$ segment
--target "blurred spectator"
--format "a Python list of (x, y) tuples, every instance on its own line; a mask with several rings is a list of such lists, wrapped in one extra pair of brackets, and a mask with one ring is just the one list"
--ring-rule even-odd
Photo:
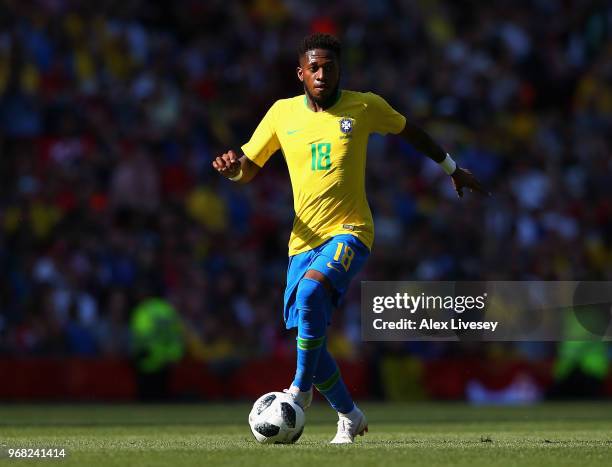
[(133, 356), (137, 374), (139, 397), (144, 401), (155, 401), (162, 400), (168, 397), (169, 372), (172, 364), (177, 362), (182, 358), (184, 350), (183, 328), (180, 318), (174, 308), (164, 299), (148, 297), (138, 304), (132, 315), (131, 328), (134, 341)]

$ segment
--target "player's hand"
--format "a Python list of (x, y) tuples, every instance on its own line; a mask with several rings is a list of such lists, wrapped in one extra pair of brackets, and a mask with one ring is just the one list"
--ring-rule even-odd
[(457, 167), (455, 171), (451, 176), (455, 190), (460, 198), (464, 197), (463, 196), (463, 188), (468, 188), (471, 192), (475, 191), (479, 193), (487, 196), (491, 196), (490, 192), (484, 188), (480, 182), (469, 170)]
[(232, 149), (220, 156), (215, 158), (212, 163), (213, 167), (222, 175), (227, 178), (231, 178), (237, 176), (241, 168), (241, 164), (237, 155)]

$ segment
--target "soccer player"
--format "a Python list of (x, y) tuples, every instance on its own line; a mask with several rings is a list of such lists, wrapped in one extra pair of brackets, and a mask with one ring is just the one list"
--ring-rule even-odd
[(370, 133), (399, 134), (418, 150), (438, 163), (450, 177), (459, 196), (463, 196), (462, 188), (487, 193), (476, 178), (467, 170), (461, 168), (422, 130), (409, 122), (378, 95), (339, 89), (341, 45), (335, 37), (317, 33), (304, 38), (299, 46), (297, 76), (303, 84), (304, 94), (275, 102), (257, 127), (249, 142), (243, 145), (241, 157), (231, 150), (214, 159), (212, 165), (221, 175), (241, 184), (250, 182), (272, 154), (281, 149), (287, 164), (293, 191), (295, 218), (289, 242), (289, 263), (284, 301), (284, 318), (287, 330), (297, 327), (297, 367), (294, 379), (287, 391), (304, 410), (311, 404), (313, 383), (339, 414), (337, 433), (331, 443), (352, 443), (357, 434), (362, 435), (369, 429), (365, 415), (354, 403), (343, 381), (335, 361), (326, 348), (325, 335), (334, 308), (339, 306), (351, 280), (363, 266), (370, 253), (374, 237), (373, 221), (366, 197), (365, 184), (366, 150)]

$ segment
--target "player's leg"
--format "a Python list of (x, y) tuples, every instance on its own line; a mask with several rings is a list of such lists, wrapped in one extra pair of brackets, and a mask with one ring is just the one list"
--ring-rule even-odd
[(336, 362), (328, 350), (325, 344), (320, 354), (317, 368), (314, 375), (314, 385), (319, 392), (326, 398), (333, 409), (340, 413), (346, 414), (352, 411), (355, 405), (347, 387), (344, 382), (339, 368)]
[[(354, 403), (347, 387), (344, 382), (337, 363), (324, 345), (319, 354), (318, 365), (314, 374), (315, 387), (324, 395), (330, 404), (338, 413), (339, 420), (337, 433), (331, 443), (352, 443), (356, 435), (361, 435), (368, 430), (366, 417)], [(322, 250), (313, 261), (309, 267), (321, 272), (328, 281), (331, 287), (329, 296), (332, 308), (339, 306), (353, 277), (361, 270), (370, 253), (367, 247), (352, 235), (340, 235), (333, 238)]]
[[(349, 434), (359, 428), (359, 434), (365, 430), (361, 422), (365, 423), (365, 418), (354, 404), (339, 373), (333, 376), (338, 367), (324, 345), (325, 332), (330, 321), (333, 308), (338, 306), (347, 290), (351, 280), (362, 267), (369, 254), (368, 248), (352, 235), (339, 235), (312, 251), (290, 257), (285, 295), (285, 322), (288, 329), (298, 327), (298, 349), (296, 373), (293, 383), (289, 391), (300, 405), (307, 408), (312, 398), (312, 385), (313, 381), (328, 389), (325, 395), (330, 403), (338, 412), (340, 420), (339, 425), (349, 426), (353, 421)], [(318, 371), (321, 355), (325, 356), (317, 379), (314, 374)], [(361, 414), (363, 420), (356, 418), (356, 414)]]
[(305, 408), (309, 406), (312, 399), (312, 385), (315, 372), (318, 366), (319, 357), (324, 345), (326, 328), (331, 309), (331, 299), (329, 294), (330, 286), (325, 277), (317, 271), (308, 270), (298, 284), (296, 294), (296, 305), (298, 316), (297, 361), (295, 377), (289, 391), (293, 395), (297, 402)]
[(314, 378), (314, 384), (318, 391), (327, 399), (329, 403), (338, 413), (339, 418), (337, 434), (331, 442), (332, 444), (349, 444), (353, 442), (355, 436), (362, 435), (368, 431), (368, 427), (366, 418), (362, 411), (355, 405), (347, 387), (342, 378), (339, 367), (325, 345), (321, 351), (317, 368)]

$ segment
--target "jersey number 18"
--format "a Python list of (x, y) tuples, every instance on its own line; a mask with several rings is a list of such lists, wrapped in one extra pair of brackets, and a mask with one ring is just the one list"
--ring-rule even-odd
[(311, 171), (322, 170), (329, 170), (331, 166), (331, 160), (330, 156), (331, 148), (331, 143), (312, 143), (311, 146)]

